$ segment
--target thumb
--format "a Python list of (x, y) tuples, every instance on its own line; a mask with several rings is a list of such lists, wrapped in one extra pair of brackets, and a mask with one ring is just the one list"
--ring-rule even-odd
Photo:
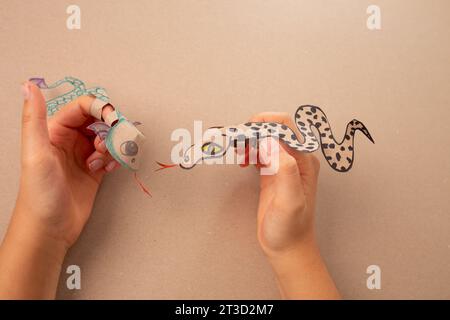
[[(271, 138), (265, 141), (269, 142), (260, 144), (260, 156), (266, 165), (261, 170), (261, 186), (263, 187), (269, 184), (276, 184), (276, 189), (279, 193), (278, 197), (283, 201), (289, 202), (289, 197), (292, 197), (292, 194), (296, 194), (296, 197), (303, 192), (303, 186), (301, 177), (296, 159), (286, 151), (284, 147), (279, 144), (275, 139)], [(262, 171), (264, 169), (269, 169), (265, 175)], [(263, 159), (267, 157), (268, 159)]]
[(285, 239), (292, 238), (297, 234), (304, 216), (301, 214), (306, 206), (306, 200), (303, 188), (300, 172), (295, 158), (290, 155), (282, 146), (279, 146), (279, 153), (276, 160), (272, 156), (272, 161), (278, 161), (278, 169), (276, 173), (271, 175), (262, 175), (260, 178), (262, 193), (266, 187), (270, 194), (267, 201), (266, 205), (269, 210), (259, 219), (263, 218), (263, 230), (267, 239), (273, 243), (281, 245)]
[(24, 157), (32, 156), (49, 145), (49, 138), (47, 124), (47, 112), (45, 100), (41, 92), (37, 86), (30, 82), (25, 82), (22, 86), (22, 91), (24, 99), (24, 102), (22, 114), (22, 153)]
[(303, 194), (303, 186), (301, 176), (298, 167), (296, 159), (289, 154), (283, 147), (280, 147), (279, 160), (279, 167), (278, 171), (274, 176), (276, 182), (277, 197), (280, 202), (284, 204), (293, 203), (292, 197), (294, 194), (298, 201)]

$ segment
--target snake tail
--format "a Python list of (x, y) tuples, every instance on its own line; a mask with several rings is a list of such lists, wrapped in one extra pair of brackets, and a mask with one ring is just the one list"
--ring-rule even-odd
[(340, 143), (335, 138), (328, 120), (325, 114), (319, 107), (310, 105), (299, 106), (295, 115), (296, 124), (300, 132), (309, 132), (313, 126), (315, 127), (319, 133), (320, 146), (326, 160), (333, 169), (339, 172), (346, 172), (350, 170), (354, 161), (354, 139), (356, 131), (361, 131), (373, 144), (374, 141), (367, 128), (363, 123), (356, 119), (351, 120), (347, 125), (344, 137)]

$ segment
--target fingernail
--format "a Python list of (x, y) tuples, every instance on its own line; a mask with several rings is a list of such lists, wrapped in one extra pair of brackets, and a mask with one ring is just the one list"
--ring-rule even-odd
[(100, 159), (96, 159), (91, 162), (90, 161), (89, 165), (88, 165), (91, 172), (95, 172), (100, 169), (104, 166), (104, 161)]
[(114, 161), (111, 161), (106, 165), (105, 170), (108, 172), (112, 171), (116, 166), (117, 164), (117, 162), (113, 160)]
[(29, 99), (30, 95), (30, 90), (29, 85), (28, 83), (24, 83), (21, 85), (21, 89), (23, 96), (23, 97), (25, 101)]

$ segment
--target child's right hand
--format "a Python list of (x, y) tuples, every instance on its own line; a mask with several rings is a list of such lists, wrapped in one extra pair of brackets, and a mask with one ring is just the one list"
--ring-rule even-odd
[[(286, 298), (339, 298), (339, 294), (321, 258), (315, 238), (314, 225), (314, 218), (318, 176), (320, 167), (318, 159), (313, 154), (301, 153), (293, 150), (280, 143), (279, 152), (279, 160), (278, 170), (274, 175), (260, 175), (260, 194), (257, 221), (257, 231), (259, 243), (269, 260), (277, 275), (282, 293)], [(250, 122), (275, 122), (287, 125), (299, 136), (299, 132), (289, 116), (283, 113), (262, 113), (252, 118)], [(270, 150), (267, 149), (269, 158), (274, 159), (275, 154), (270, 155)], [(270, 143), (278, 143), (271, 139)]]
[[(274, 257), (294, 249), (306, 242), (311, 242), (314, 238), (314, 216), (317, 185), (320, 164), (317, 158), (311, 154), (297, 152), (280, 143), (279, 148), (271, 148), (278, 151), (278, 155), (274, 154), (271, 155), (268, 149), (269, 157), (278, 157), (278, 171), (272, 175), (260, 175), (260, 194), (258, 214), (258, 239), (262, 248), (268, 257)], [(275, 122), (287, 125), (300, 136), (296, 128), (289, 116), (283, 113), (262, 113), (252, 118), (250, 122)], [(272, 139), (267, 144), (278, 143)]]

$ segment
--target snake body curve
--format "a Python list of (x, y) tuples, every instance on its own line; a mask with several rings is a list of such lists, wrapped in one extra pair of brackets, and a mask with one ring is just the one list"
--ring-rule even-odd
[[(223, 144), (213, 141), (207, 141), (200, 145), (195, 144), (186, 150), (180, 165), (183, 169), (191, 169), (202, 160), (221, 157), (225, 155), (230, 148), (236, 148), (239, 143), (245, 141), (245, 144), (256, 147), (261, 139), (269, 137), (277, 138), (289, 147), (300, 152), (312, 153), (320, 148), (328, 164), (335, 170), (339, 172), (346, 172), (352, 168), (354, 160), (354, 138), (356, 131), (361, 131), (373, 144), (374, 141), (365, 125), (358, 120), (354, 119), (347, 124), (346, 130), (343, 139), (339, 142), (335, 139), (329, 122), (325, 114), (320, 107), (309, 105), (303, 105), (298, 108), (295, 114), (295, 123), (302, 139), (300, 140), (296, 133), (287, 125), (274, 122), (249, 122), (235, 126), (219, 127), (213, 128), (220, 130), (225, 139)], [(197, 147), (201, 147), (199, 151), (200, 157), (195, 157), (194, 152)], [(319, 132), (317, 137), (313, 130), (313, 126)]]
[(46, 85), (44, 78), (32, 78), (29, 80), (33, 82), (41, 89), (54, 89), (66, 83), (67, 83), (73, 86), (73, 89), (66, 93), (57, 96), (47, 101), (46, 100), (47, 108), (47, 115), (51, 116), (58, 111), (61, 107), (75, 99), (80, 96), (87, 95), (91, 95), (103, 101), (108, 102), (109, 98), (107, 93), (105, 89), (101, 87), (95, 87), (86, 89), (84, 82), (76, 78), (72, 77), (66, 77), (50, 85)]

